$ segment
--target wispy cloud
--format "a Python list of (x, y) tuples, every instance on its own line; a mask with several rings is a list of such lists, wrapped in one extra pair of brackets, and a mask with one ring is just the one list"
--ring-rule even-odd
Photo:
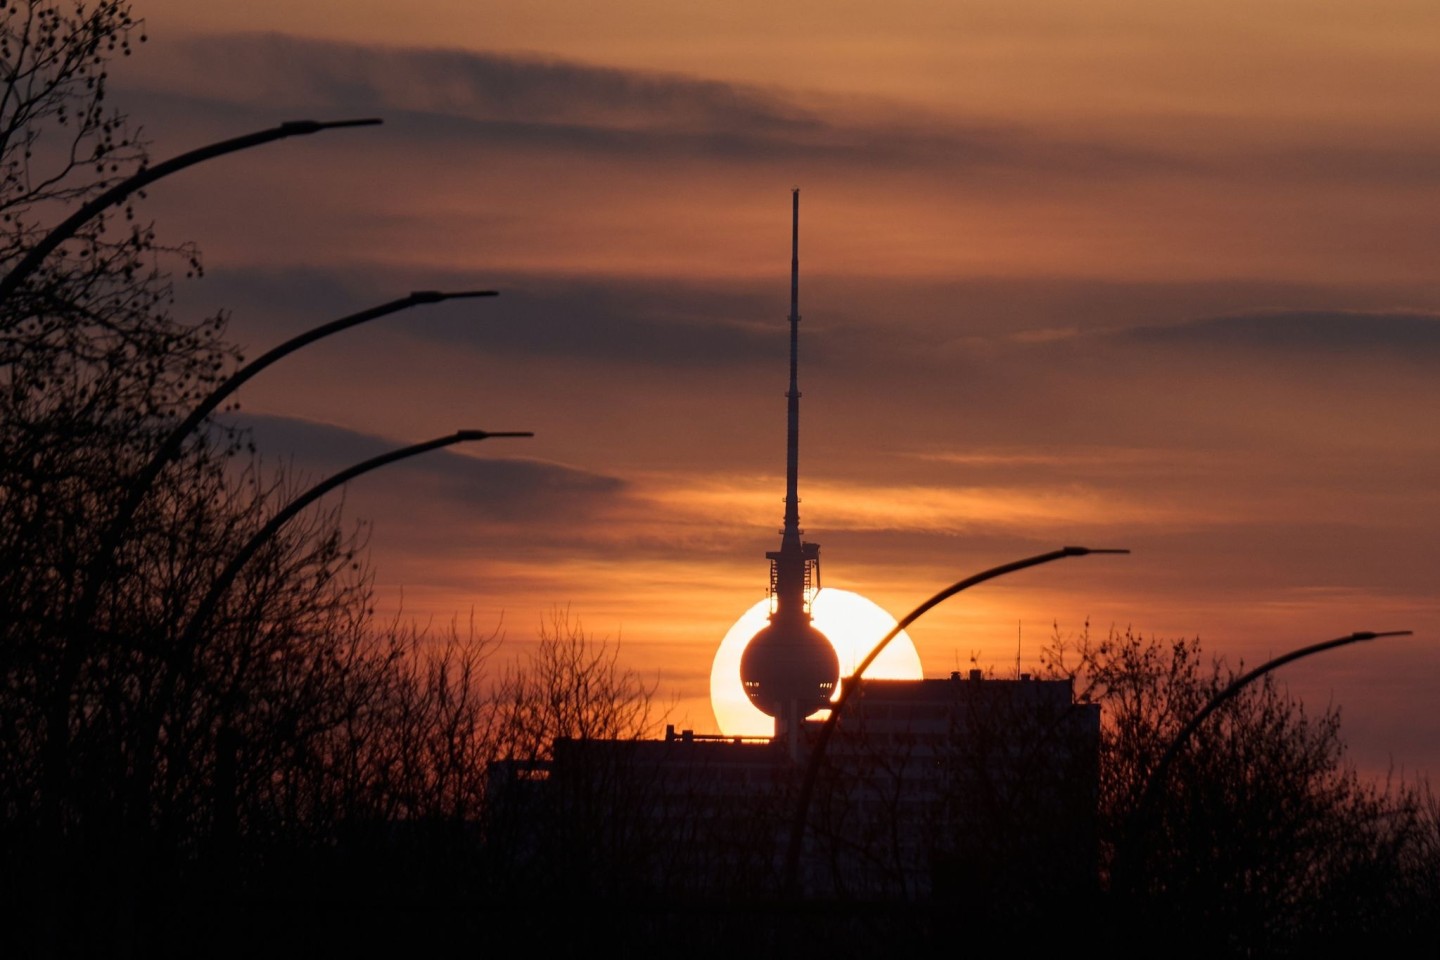
[(578, 63), (552, 58), (458, 49), (422, 49), (352, 44), (274, 34), (232, 34), (197, 37), (172, 46), (168, 54), (174, 68), (193, 70), (201, 80), (188, 91), (245, 103), (291, 102), (342, 110), (401, 110), (515, 124), (589, 125), (616, 130), (666, 129), (705, 132), (723, 129), (789, 132), (815, 130), (823, 126), (814, 116), (771, 91), (723, 82)]
[(1111, 138), (1086, 139), (985, 119), (948, 118), (889, 105), (887, 121), (849, 113), (842, 101), (807, 103), (799, 92), (714, 80), (699, 76), (619, 68), (530, 55), (457, 49), (407, 48), (342, 43), (277, 34), (229, 34), (190, 38), (162, 51), (131, 81), (139, 94), (170, 97), (173, 110), (186, 100), (196, 107), (205, 100), (232, 106), (342, 115), (383, 114), (415, 134), (545, 150), (565, 149), (604, 154), (638, 156), (656, 152), (727, 160), (797, 161), (944, 169), (1023, 167), (1087, 176), (1189, 167), (1181, 156)]
[(1365, 355), (1385, 354), (1395, 358), (1434, 359), (1440, 352), (1440, 315), (1414, 312), (1294, 311), (1288, 312), (1219, 317), (1159, 326), (1138, 326), (1115, 336), (1145, 347), (1184, 349), (1203, 347), (1261, 353), (1301, 351), (1326, 354)]
[[(424, 487), (427, 497), (444, 501), (452, 507), (482, 507), (505, 514), (519, 512), (542, 517), (570, 517), (582, 505), (618, 496), (626, 486), (620, 479), (557, 464), (514, 456), (514, 446), (500, 452), (495, 449), (504, 441), (499, 440), (442, 448), (384, 468), (384, 486), (413, 500), (417, 485)], [(332, 425), (290, 417), (239, 413), (226, 415), (220, 422), (243, 430), (250, 437), (263, 464), (288, 465), (303, 474), (321, 478), (377, 456), (432, 437), (385, 438)], [(481, 452), (476, 456), (468, 452), (472, 446)]]

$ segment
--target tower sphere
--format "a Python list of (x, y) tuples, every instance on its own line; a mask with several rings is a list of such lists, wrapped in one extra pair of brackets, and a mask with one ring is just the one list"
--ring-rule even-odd
[(773, 718), (795, 706), (798, 720), (827, 706), (839, 677), (839, 659), (830, 641), (812, 624), (807, 616), (776, 616), (750, 640), (741, 658), (740, 673), (745, 691), (753, 706)]

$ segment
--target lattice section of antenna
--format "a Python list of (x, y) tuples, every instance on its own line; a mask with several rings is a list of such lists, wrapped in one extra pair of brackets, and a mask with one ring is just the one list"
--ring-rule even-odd
[[(802, 542), (802, 550), (805, 565), (804, 569), (803, 608), (806, 613), (810, 612), (811, 606), (822, 585), (820, 572), (819, 543)], [(769, 613), (775, 613), (778, 606), (778, 567), (783, 555), (780, 551), (771, 551), (765, 555), (771, 560), (768, 587)]]

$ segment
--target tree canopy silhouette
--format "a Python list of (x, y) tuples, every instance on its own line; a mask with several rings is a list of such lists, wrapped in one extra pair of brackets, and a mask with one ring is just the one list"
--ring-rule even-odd
[[(230, 369), (238, 353), (224, 338), (224, 317), (182, 320), (172, 314), (172, 276), (200, 273), (198, 254), (186, 244), (165, 245), (135, 199), (89, 219), (0, 302), (0, 799), (4, 894), (30, 910), (51, 950), (89, 930), (100, 944), (163, 883), (193, 881), (199, 864), (229, 861), (237, 836), (278, 835), (316, 810), (295, 780), (390, 659), (384, 644), (365, 633), (368, 588), (355, 534), (343, 531), (336, 512), (314, 512), (278, 536), (254, 559), (198, 643), (180, 644), (180, 632), (220, 568), (291, 492), (289, 481), (244, 462), (244, 438), (216, 427), (196, 433), (151, 489), (112, 553), (100, 548), (133, 479), (163, 438)], [(0, 4), (0, 269), (5, 275), (72, 210), (147, 164), (146, 146), (126, 114), (109, 103), (109, 65), (145, 38), (128, 2), (72, 3), (26, 0)]]
[(1077, 637), (1056, 635), (1045, 654), (1049, 670), (1074, 678), (1078, 694), (1103, 706), (1100, 788), (1101, 864), (1116, 933), (1141, 943), (1180, 942), (1225, 953), (1281, 954), (1324, 945), (1336, 936), (1363, 935), (1376, 943), (1435, 944), (1440, 936), (1440, 828), (1433, 799), (1424, 783), (1378, 785), (1365, 781), (1346, 763), (1338, 707), (1314, 715), (1268, 676), (1244, 689), (1200, 726), (1156, 788), (1149, 808), (1141, 810), (1141, 799), (1161, 757), (1182, 727), (1241, 672), (1204, 655), (1197, 639), (1162, 641), (1125, 630), (1094, 639), (1087, 628)]

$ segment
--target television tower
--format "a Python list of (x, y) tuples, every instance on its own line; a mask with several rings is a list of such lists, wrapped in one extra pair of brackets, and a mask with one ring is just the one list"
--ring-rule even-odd
[(799, 525), (798, 468), (799, 393), (797, 377), (798, 355), (798, 284), (799, 270), (798, 247), (799, 189), (792, 192), (792, 240), (789, 384), (787, 395), (787, 481), (784, 524), (780, 549), (765, 553), (770, 562), (769, 596), (771, 601), (769, 623), (751, 639), (742, 656), (740, 670), (743, 685), (750, 702), (775, 720), (775, 737), (786, 739), (793, 754), (798, 754), (800, 721), (827, 705), (839, 678), (839, 660), (831, 642), (812, 623), (810, 600), (819, 588), (819, 544), (804, 542)]

